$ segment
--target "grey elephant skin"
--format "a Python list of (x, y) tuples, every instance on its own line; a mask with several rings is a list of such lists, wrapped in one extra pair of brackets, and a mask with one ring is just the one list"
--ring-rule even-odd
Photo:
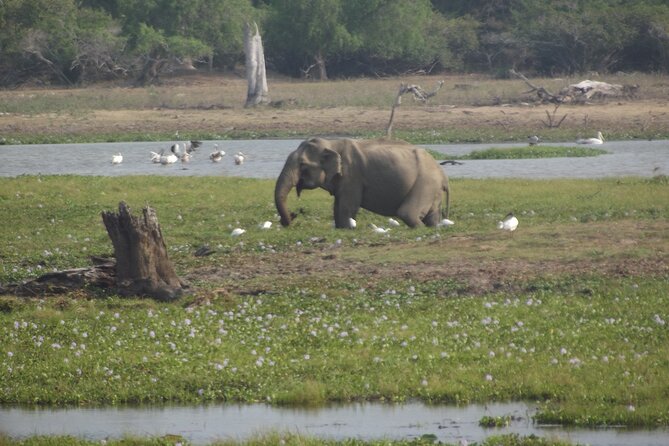
[[(435, 227), (448, 214), (450, 199), (448, 179), (443, 169), (425, 149), (397, 140), (379, 139), (375, 140), (325, 139), (316, 137), (304, 141), (288, 157), (276, 183), (275, 190), (275, 203), (283, 226), (288, 226), (296, 215), (287, 209), (286, 199), (294, 186), (299, 197), (303, 189), (322, 188), (334, 196), (334, 218), (336, 228), (349, 228), (361, 207), (381, 215), (399, 218), (412, 228), (422, 224)], [(446, 204), (442, 210), (442, 201)]]

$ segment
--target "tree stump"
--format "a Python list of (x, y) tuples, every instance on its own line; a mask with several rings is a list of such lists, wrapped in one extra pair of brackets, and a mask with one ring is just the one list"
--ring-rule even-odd
[(181, 296), (186, 285), (179, 279), (169, 258), (155, 211), (149, 207), (143, 208), (143, 215), (139, 217), (132, 216), (126, 203), (120, 201), (118, 214), (108, 211), (102, 212), (102, 218), (114, 247), (116, 262), (116, 283), (119, 294), (126, 296), (148, 296), (164, 301), (173, 300)]

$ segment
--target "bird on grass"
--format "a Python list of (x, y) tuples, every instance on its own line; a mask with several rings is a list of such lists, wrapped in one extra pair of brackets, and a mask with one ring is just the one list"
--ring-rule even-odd
[(507, 214), (505, 218), (497, 223), (497, 228), (503, 230), (512, 232), (516, 230), (518, 226), (519, 222), (512, 212)]
[(400, 223), (396, 220), (393, 218), (389, 218), (388, 220), (388, 224), (391, 226), (398, 227), (400, 226)]
[(533, 136), (528, 136), (528, 142), (530, 146), (533, 146), (539, 144), (541, 141), (540, 137), (536, 135), (531, 135)]
[(447, 227), (451, 226), (455, 224), (452, 220), (445, 218), (444, 218), (436, 225), (439, 227)]
[(356, 228), (357, 224), (356, 220), (352, 218), (349, 218), (349, 227), (352, 229)]
[(117, 164), (121, 164), (123, 160), (123, 156), (120, 152), (112, 156), (111, 163), (115, 165)]
[(578, 139), (576, 142), (579, 144), (602, 145), (605, 141), (601, 131), (598, 131), (597, 136), (597, 137), (592, 138)]
[(272, 222), (270, 221), (265, 221), (259, 225), (260, 228), (266, 230), (270, 229), (272, 225)]
[(374, 232), (380, 234), (385, 234), (389, 232), (390, 230), (390, 229), (379, 227), (372, 223), (373, 224), (370, 224), (371, 227)]
[(242, 234), (246, 232), (246, 230), (241, 228), (234, 228), (230, 235), (233, 237), (237, 237), (242, 235)]

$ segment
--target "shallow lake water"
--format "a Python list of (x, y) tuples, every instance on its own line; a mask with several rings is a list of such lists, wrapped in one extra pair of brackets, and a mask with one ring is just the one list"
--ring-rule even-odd
[[(33, 435), (69, 435), (94, 440), (121, 437), (125, 435), (146, 436), (180, 435), (194, 444), (203, 445), (219, 440), (230, 439), (244, 440), (263, 433), (287, 432), (329, 439), (411, 439), (430, 434), (443, 443), (479, 442), (492, 435), (513, 433), (563, 439), (576, 443), (598, 446), (636, 445), (641, 446), (666, 446), (669, 442), (669, 430), (577, 429), (535, 425), (531, 419), (536, 410), (533, 405), (521, 403), (498, 403), (485, 405), (451, 406), (440, 406), (411, 403), (395, 405), (376, 403), (358, 403), (345, 405), (334, 405), (321, 408), (282, 408), (261, 404), (235, 405), (212, 405), (189, 407), (135, 407), (47, 409), (0, 408), (0, 431), (13, 438), (21, 438)], [(478, 425), (480, 419), (484, 416), (512, 416), (509, 426), (502, 428), (483, 428)]]
[[(168, 151), (172, 142), (146, 142), (42, 145), (0, 145), (0, 176), (11, 177), (27, 174), (61, 174), (113, 176), (134, 175), (203, 176), (234, 176), (258, 178), (277, 178), (288, 154), (299, 146), (300, 140), (247, 140), (243, 141), (206, 141), (195, 153), (191, 162), (185, 165), (179, 163), (164, 165), (151, 162), (150, 152)], [(608, 141), (597, 147), (608, 151), (605, 155), (582, 158), (556, 158), (505, 160), (471, 160), (457, 166), (446, 166), (447, 173), (454, 178), (595, 178), (625, 176), (637, 176), (648, 177), (660, 174), (669, 175), (669, 141)], [(518, 147), (524, 144), (459, 144), (455, 145), (427, 145), (423, 146), (454, 156), (492, 147)], [(216, 143), (227, 154), (220, 163), (214, 163), (209, 160), (209, 155), (214, 149)], [(234, 165), (232, 154), (242, 151), (247, 158), (241, 166)], [(125, 159), (120, 165), (111, 165), (111, 156), (120, 151)], [(575, 143), (564, 143), (565, 146), (575, 146)]]

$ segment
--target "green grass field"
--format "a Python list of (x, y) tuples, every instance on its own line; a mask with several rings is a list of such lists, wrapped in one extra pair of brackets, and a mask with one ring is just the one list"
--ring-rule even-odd
[[(267, 402), (271, 404), (316, 405), (327, 402), (360, 400), (403, 401), (416, 398), (433, 403), (524, 400), (541, 402), (539, 421), (569, 425), (665, 426), (669, 424), (669, 302), (667, 269), (669, 187), (666, 178), (538, 181), (522, 180), (454, 180), (452, 217), (457, 224), (447, 230), (397, 228), (384, 238), (366, 228), (371, 223), (384, 224), (382, 217), (362, 212), (357, 230), (334, 230), (331, 221), (331, 198), (324, 192), (306, 192), (299, 201), (293, 196), (288, 206), (305, 210), (290, 228), (278, 228), (272, 199), (273, 181), (232, 178), (209, 178), (26, 176), (0, 179), (1, 225), (8, 230), (0, 232), (0, 284), (15, 283), (54, 270), (88, 266), (90, 255), (111, 255), (112, 247), (99, 215), (126, 201), (135, 213), (148, 204), (156, 210), (177, 273), (190, 279), (190, 294), (175, 303), (160, 303), (147, 299), (124, 299), (109, 291), (82, 290), (59, 296), (28, 298), (10, 295), (0, 296), (0, 404), (82, 405), (140, 403)], [(467, 279), (445, 273), (463, 264), (496, 271), (502, 286), (473, 291)], [(332, 258), (339, 267), (315, 272), (273, 273), (272, 262), (303, 261)], [(511, 208), (518, 213), (522, 224), (515, 234), (499, 234), (494, 223)], [(193, 251), (206, 243), (217, 251), (209, 257), (194, 257)], [(420, 270), (431, 266), (432, 274), (407, 276), (396, 272)], [(249, 229), (240, 239), (229, 236), (232, 227)], [(268, 218), (276, 223), (269, 232), (256, 226)], [(350, 264), (379, 269), (371, 275), (346, 265)], [(288, 444), (311, 444), (308, 439), (292, 439)], [(633, 273), (615, 272), (630, 263)], [(526, 273), (516, 274), (513, 269), (522, 263)]]

